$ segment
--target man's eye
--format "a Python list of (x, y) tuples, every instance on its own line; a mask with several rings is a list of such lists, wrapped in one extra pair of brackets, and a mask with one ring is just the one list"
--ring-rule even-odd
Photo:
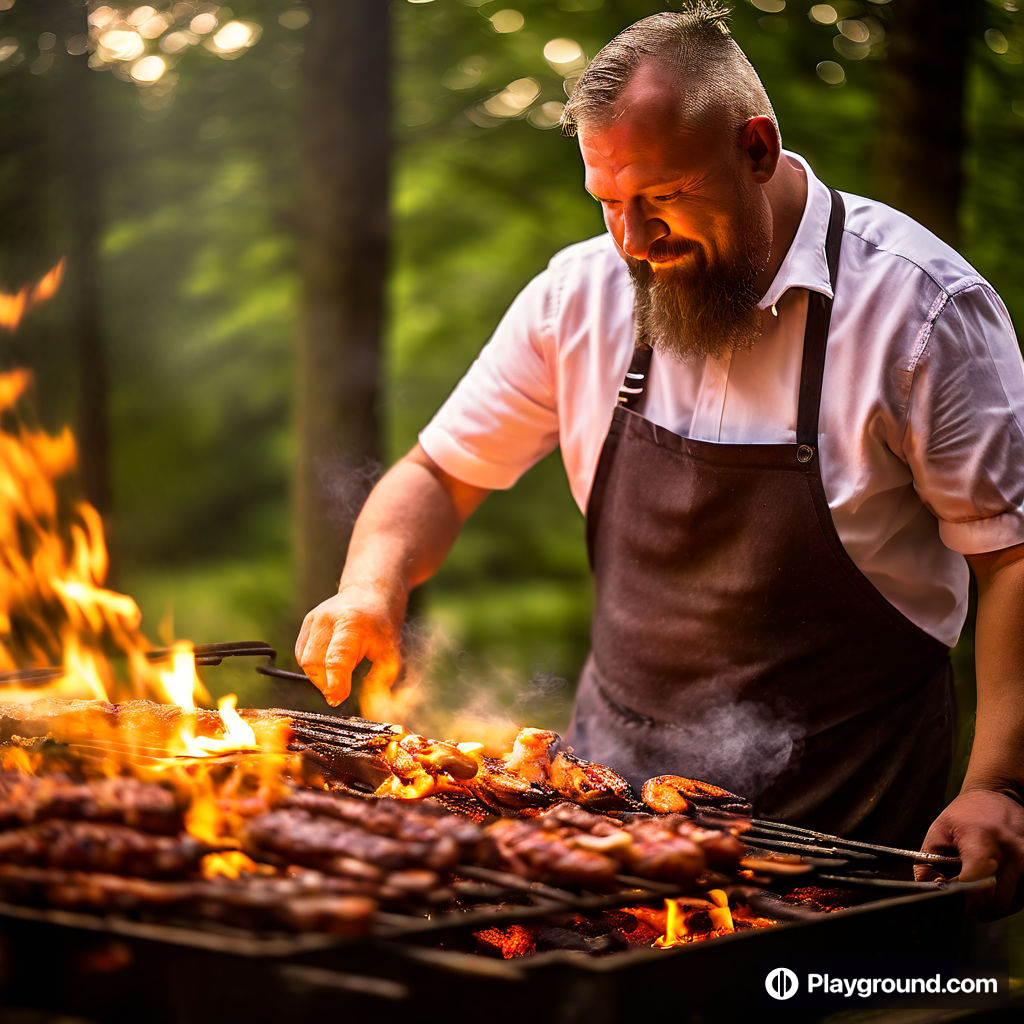
[(683, 193), (683, 189), (679, 189), (670, 194), (655, 196), (654, 199), (659, 202), (667, 202), (677, 198)]
[(616, 207), (620, 205), (620, 201), (616, 200), (608, 199), (598, 199), (598, 202), (602, 205), (608, 207)]

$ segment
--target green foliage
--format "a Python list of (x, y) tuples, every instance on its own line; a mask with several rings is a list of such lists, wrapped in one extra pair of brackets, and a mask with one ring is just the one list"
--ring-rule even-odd
[[(221, 640), (236, 630), (269, 636), (289, 619), (285, 563), (291, 433), (291, 347), (299, 307), (293, 221), (299, 142), (298, 72), (303, 30), (283, 27), (278, 15), (303, 11), (290, 0), (249, 0), (233, 4), (233, 16), (259, 22), (263, 35), (251, 51), (229, 62), (197, 46), (176, 63), (173, 88), (145, 89), (100, 70), (94, 76), (95, 137), (101, 166), (96, 205), (102, 222), (101, 309), (111, 368), (114, 490), (111, 542), (123, 583), (139, 589), (147, 615), (159, 615), (176, 587), (179, 628)], [(564, 245), (602, 230), (599, 210), (583, 192), (576, 144), (548, 125), (572, 78), (572, 64), (550, 64), (543, 51), (549, 40), (572, 39), (588, 58), (622, 26), (667, 5), (654, 0), (391, 0), (394, 35), (394, 229), (385, 400), (388, 450), (393, 458), (407, 449), (482, 345), (514, 294)], [(446, 644), (486, 672), (489, 666), (523, 679), (548, 674), (573, 679), (587, 647), (590, 590), (579, 514), (555, 457), (532, 470), (511, 493), (494, 496), (475, 514), (442, 573), (421, 598), (420, 614), (443, 629)], [(811, 20), (812, 3), (738, 0), (731, 23), (773, 98), (786, 145), (806, 155), (821, 176), (839, 187), (868, 194), (879, 76), (892, 4), (870, 0), (834, 0), (837, 24)], [(19, 0), (0, 16), (0, 41), (16, 39), (19, 54), (0, 60), (0, 126), (9, 144), (0, 155), (0, 276), (7, 291), (44, 272), (67, 247), (69, 217), (56, 83), (38, 46), (52, 8)], [(1011, 4), (977, 0), (978, 26), (973, 39), (964, 228), (966, 252), (1019, 316), (1022, 299), (1016, 266), (1016, 192), (1023, 173), (1022, 24)], [(63, 295), (3, 343), (2, 362), (28, 361), (38, 370), (40, 403), (50, 424), (73, 417), (76, 365), (64, 337), (70, 311)], [(250, 605), (231, 582), (239, 565), (249, 565), (267, 599)], [(494, 99), (516, 82), (532, 101), (517, 114)], [(815, 69), (830, 60), (843, 68), (843, 85), (827, 85)], [(871, 45), (851, 44), (841, 27), (872, 25)], [(247, 607), (237, 621), (227, 608)]]

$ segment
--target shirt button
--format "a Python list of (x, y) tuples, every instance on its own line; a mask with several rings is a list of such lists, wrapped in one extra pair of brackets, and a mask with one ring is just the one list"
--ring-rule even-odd
[(807, 445), (799, 445), (797, 449), (796, 456), (799, 463), (809, 463), (814, 456), (814, 448)]

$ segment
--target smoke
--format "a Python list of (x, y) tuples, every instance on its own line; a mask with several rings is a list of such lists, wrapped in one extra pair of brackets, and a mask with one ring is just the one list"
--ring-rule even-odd
[(382, 475), (382, 466), (378, 461), (367, 457), (352, 459), (337, 458), (317, 458), (315, 466), (323, 507), (328, 510), (332, 523), (338, 527), (340, 532), (346, 532), (352, 527), (370, 491)]
[[(484, 743), (486, 753), (495, 756), (509, 749), (519, 729), (531, 726), (567, 734), (573, 689), (563, 677), (539, 672), (526, 682), (518, 673), (480, 664), (436, 622), (410, 617), (403, 632), (404, 666), (402, 675), (393, 689), (372, 688), (364, 681), (359, 693), (360, 713), (370, 719), (400, 724), (410, 731), (437, 738)], [(695, 688), (687, 695), (687, 717), (651, 732), (647, 728), (617, 721), (610, 727), (596, 720), (587, 731), (592, 741), (580, 754), (615, 767), (622, 764), (624, 746), (636, 757), (642, 774), (624, 772), (636, 786), (655, 774), (677, 774), (710, 782), (756, 801), (801, 753), (805, 731), (798, 708), (781, 700), (770, 706), (750, 700), (735, 701), (734, 695), (713, 684)]]
[(805, 728), (795, 707), (781, 702), (773, 707), (750, 700), (734, 701), (733, 694), (709, 684), (688, 698), (687, 720), (669, 725), (670, 745), (682, 752), (671, 764), (667, 764), (663, 771), (711, 782), (755, 801), (776, 781), (793, 758), (802, 751)]
[(400, 724), (410, 731), (458, 742), (483, 742), (486, 753), (495, 756), (509, 749), (519, 729), (529, 726), (564, 731), (569, 716), (570, 686), (564, 678), (540, 672), (524, 684), (520, 674), (498, 668), (482, 666), (436, 623), (410, 617), (403, 630), (404, 668), (399, 682), (390, 691), (363, 684), (359, 693), (360, 713), (370, 719)]

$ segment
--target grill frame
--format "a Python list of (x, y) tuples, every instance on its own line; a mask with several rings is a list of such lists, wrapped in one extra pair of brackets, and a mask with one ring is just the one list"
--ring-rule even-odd
[(409, 1020), (410, 1012), (449, 1013), (456, 1007), (486, 1007), (488, 1021), (519, 1021), (542, 1005), (549, 1020), (612, 1024), (642, 1012), (670, 1012), (674, 1020), (702, 1020), (725, 1009), (748, 1009), (757, 1002), (752, 989), (764, 961), (807, 957), (956, 956), (966, 950), (965, 899), (971, 885), (956, 886), (888, 898), (801, 921), (791, 921), (668, 949), (636, 948), (601, 956), (557, 950), (508, 961), (421, 945), (415, 937), (351, 939), (337, 936), (233, 935), (229, 929), (195, 929), (87, 914), (0, 905), (0, 1006), (82, 1016), (91, 1021), (204, 1024), (228, 1020), (289, 1020), (308, 1014), (337, 1013), (342, 997), (347, 1012), (371, 1015), (373, 1023)]
[[(582, 908), (581, 901), (504, 915), (445, 915), (445, 920), (425, 925), (413, 915), (381, 914), (379, 927), (368, 938), (272, 933), (248, 934), (228, 927), (154, 923), (113, 916), (0, 904), (0, 1006), (82, 1015), (90, 1020), (190, 1024), (239, 1019), (280, 1021), (316, 1013), (336, 1015), (342, 998), (347, 1011), (372, 1015), (373, 1024), (389, 1020), (408, 1022), (411, 1010), (450, 1014), (453, 1008), (486, 1008), (489, 1021), (517, 1021), (543, 1003), (546, 1015), (557, 1021), (617, 1022), (642, 1012), (670, 1012), (674, 1020), (704, 1021), (724, 1008), (747, 1009), (757, 1000), (751, 989), (762, 960), (811, 956), (951, 956), (963, 950), (966, 895), (973, 885), (919, 886), (906, 882), (912, 891), (899, 895), (880, 889), (881, 898), (839, 911), (667, 949), (632, 948), (602, 956), (558, 950), (509, 961), (429, 946), (475, 929), (533, 917), (538, 912), (551, 922)], [(200, 665), (219, 665), (224, 658), (255, 656), (273, 661), (275, 654), (266, 644), (214, 644), (198, 651)], [(843, 867), (858, 857), (848, 848), (820, 858), (819, 869)], [(303, 677), (262, 664), (255, 671), (293, 682)], [(817, 871), (794, 882), (825, 881)], [(640, 894), (618, 902), (644, 902)], [(672, 892), (654, 890), (658, 899)]]

